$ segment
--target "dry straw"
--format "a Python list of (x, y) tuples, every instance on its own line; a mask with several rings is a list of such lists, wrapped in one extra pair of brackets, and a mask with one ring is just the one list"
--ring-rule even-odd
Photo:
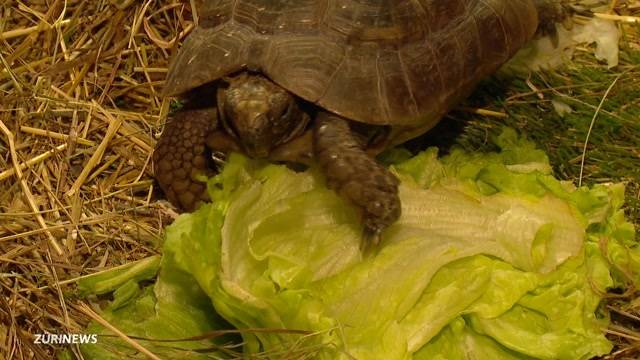
[(0, 3), (0, 182), (0, 341), (0, 357), (11, 359), (51, 359), (56, 347), (33, 344), (34, 333), (80, 333), (91, 319), (77, 301), (68, 297), (74, 286), (72, 279), (156, 254), (163, 228), (176, 214), (155, 200), (150, 156), (170, 104), (159, 96), (169, 59), (176, 45), (195, 26), (189, 1), (121, 1), (41, 0), (21, 1), (7, 0)]

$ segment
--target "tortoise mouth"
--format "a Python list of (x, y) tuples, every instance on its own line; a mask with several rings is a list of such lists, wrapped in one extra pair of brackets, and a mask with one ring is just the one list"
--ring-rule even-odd
[(271, 152), (271, 147), (263, 146), (263, 144), (253, 142), (249, 141), (242, 141), (242, 148), (246, 155), (252, 158), (261, 159), (267, 158)]

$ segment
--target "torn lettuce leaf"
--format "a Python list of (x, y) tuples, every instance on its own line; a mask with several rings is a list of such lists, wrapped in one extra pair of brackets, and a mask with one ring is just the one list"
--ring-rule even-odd
[[(164, 274), (182, 273), (186, 279), (172, 285), (199, 289), (222, 317), (238, 328), (286, 328), (312, 331), (313, 337), (275, 332), (243, 332), (245, 353), (274, 352), (303, 344), (319, 359), (586, 359), (612, 350), (602, 331), (609, 321), (598, 309), (606, 289), (631, 283), (640, 286), (640, 257), (632, 228), (621, 209), (625, 189), (619, 183), (578, 189), (553, 177), (545, 154), (511, 131), (505, 131), (496, 142), (502, 148), (499, 153), (479, 154), (456, 150), (441, 159), (433, 148), (408, 159), (404, 154), (387, 154), (386, 159), (401, 180), (402, 218), (385, 231), (377, 254), (363, 258), (359, 250), (361, 229), (357, 211), (327, 188), (317, 168), (297, 173), (283, 166), (231, 155), (222, 173), (210, 181), (209, 188), (213, 201), (193, 213), (180, 216), (167, 230), (163, 266), (156, 288), (166, 281)], [(206, 328), (216, 327), (215, 321), (194, 315), (206, 308), (200, 296), (198, 302), (181, 295), (180, 307), (157, 303), (184, 312), (184, 318), (207, 323)]]

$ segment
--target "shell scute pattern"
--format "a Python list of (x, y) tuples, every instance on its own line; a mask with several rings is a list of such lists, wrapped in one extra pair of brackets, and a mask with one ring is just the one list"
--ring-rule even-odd
[(201, 12), (201, 24), (188, 38), (172, 67), (182, 71), (170, 71), (166, 89), (167, 95), (175, 95), (245, 68), (261, 72), (294, 94), (323, 108), (352, 120), (373, 124), (413, 127), (422, 131), (436, 122), (454, 103), (467, 94), (480, 79), (489, 74), (510, 57), (535, 31), (538, 20), (534, 2), (530, 0), (363, 0), (219, 0), (205, 2)]

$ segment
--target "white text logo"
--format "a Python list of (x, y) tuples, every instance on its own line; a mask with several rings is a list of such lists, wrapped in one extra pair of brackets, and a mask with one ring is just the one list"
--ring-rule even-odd
[(97, 343), (98, 335), (96, 334), (54, 334), (47, 333), (43, 334), (35, 334), (35, 338), (34, 343), (37, 344), (86, 344), (90, 343), (93, 344)]

